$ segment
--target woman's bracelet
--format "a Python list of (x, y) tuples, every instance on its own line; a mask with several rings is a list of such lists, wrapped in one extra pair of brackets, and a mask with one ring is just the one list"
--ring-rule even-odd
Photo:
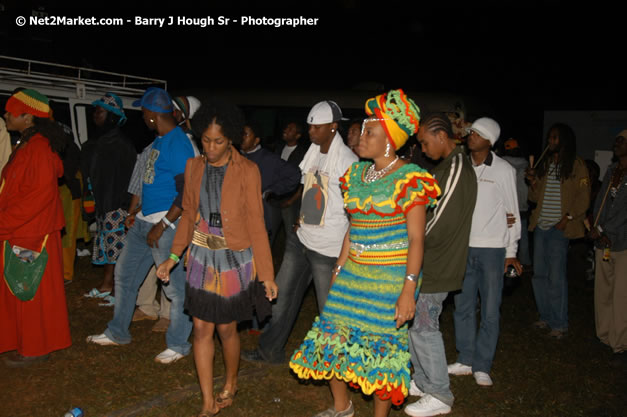
[(405, 278), (407, 280), (416, 283), (418, 279), (416, 274), (407, 274)]
[(169, 258), (170, 259), (174, 260), (177, 263), (179, 263), (180, 259), (176, 254), (172, 253), (170, 253)]
[(342, 269), (342, 265), (336, 264), (335, 265), (332, 269), (332, 273), (335, 273), (333, 274), (338, 275), (341, 269)]

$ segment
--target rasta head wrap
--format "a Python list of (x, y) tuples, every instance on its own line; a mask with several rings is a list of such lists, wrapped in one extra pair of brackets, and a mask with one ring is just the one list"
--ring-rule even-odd
[(31, 114), (36, 117), (47, 118), (50, 116), (50, 112), (49, 99), (44, 95), (35, 90), (29, 89), (24, 89), (12, 95), (7, 101), (5, 108), (12, 116), (17, 117), (23, 114)]
[(417, 132), (419, 126), (420, 114), (420, 110), (413, 100), (408, 97), (400, 88), (377, 96), (366, 101), (365, 106), (365, 110), (368, 116), (374, 115), (382, 125), (394, 149), (398, 149), (403, 146), (409, 137)]
[(99, 106), (112, 113), (120, 117), (119, 118), (118, 125), (121, 126), (126, 122), (127, 118), (124, 112), (123, 107), (122, 99), (115, 94), (108, 91), (102, 98), (96, 101), (92, 102), (92, 106)]
[(173, 98), (172, 102), (175, 109), (181, 111), (182, 115), (185, 120), (193, 118), (195, 113), (201, 105), (200, 100), (193, 96), (179, 96)]

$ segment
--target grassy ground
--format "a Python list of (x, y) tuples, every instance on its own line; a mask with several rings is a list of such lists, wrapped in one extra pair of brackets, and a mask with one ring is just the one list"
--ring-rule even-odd
[[(73, 406), (82, 407), (86, 416), (154, 416), (191, 416), (198, 412), (201, 402), (192, 355), (168, 366), (155, 363), (152, 358), (165, 348), (164, 334), (150, 332), (153, 322), (145, 321), (132, 324), (133, 343), (118, 347), (102, 347), (84, 343), (87, 335), (103, 332), (112, 315), (112, 308), (99, 307), (98, 302), (81, 296), (100, 281), (101, 270), (91, 266), (88, 258), (78, 258), (77, 263), (77, 279), (66, 287), (73, 343), (71, 348), (53, 354), (48, 362), (21, 369), (9, 369), (0, 360), (0, 416), (61, 416)], [(570, 331), (567, 338), (558, 341), (549, 339), (544, 331), (535, 330), (530, 325), (537, 317), (528, 275), (513, 294), (504, 298), (502, 309), (501, 334), (492, 372), (494, 387), (488, 388), (478, 387), (471, 376), (451, 378), (451, 386), (457, 400), (450, 416), (581, 416), (610, 417), (627, 416), (627, 370), (612, 368), (608, 363), (611, 351), (595, 339), (592, 289), (584, 287), (579, 255), (573, 254), (570, 269)], [(325, 384), (299, 382), (286, 366), (263, 366), (242, 362), (238, 394), (232, 407), (223, 410), (219, 416), (295, 417), (312, 415), (328, 406), (331, 397)], [(304, 337), (316, 313), (314, 294), (309, 290), (297, 323), (288, 343), (287, 351), (293, 351)], [(449, 363), (456, 359), (452, 318), (453, 306), (449, 302), (443, 313), (441, 322)], [(353, 396), (357, 416), (372, 415), (372, 400), (354, 391)], [(258, 337), (242, 329), (242, 348), (253, 348)], [(216, 355), (216, 389), (220, 387), (224, 370), (219, 349)], [(404, 416), (402, 409), (392, 409), (391, 416)]]

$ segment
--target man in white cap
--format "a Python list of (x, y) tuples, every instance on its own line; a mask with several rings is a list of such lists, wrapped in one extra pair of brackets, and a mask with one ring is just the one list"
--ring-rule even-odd
[[(478, 192), (472, 220), (466, 269), (461, 293), (455, 295), (455, 310), (454, 317), (456, 344), (459, 355), (456, 362), (448, 366), (448, 373), (454, 375), (473, 375), (478, 385), (491, 387), (492, 381), (489, 375), (496, 350), (499, 333), (500, 309), (503, 285), (503, 274), (512, 265), (520, 275), (522, 268), (516, 257), (517, 245), (521, 233), (516, 188), (516, 172), (510, 164), (490, 151), (500, 134), (500, 126), (492, 119), (484, 117), (475, 121), (470, 128), (467, 143), (478, 184)], [(478, 294), (481, 300), (481, 319), (478, 332), (476, 324), (476, 306)], [(508, 228), (507, 213), (514, 213), (515, 223)]]
[(285, 254), (276, 281), (282, 294), (272, 308), (272, 318), (261, 334), (258, 349), (243, 352), (242, 358), (250, 361), (259, 362), (282, 363), (285, 359), (285, 346), (298, 313), (307, 288), (313, 279), (319, 312), (322, 312), (331, 284), (331, 274), (341, 250), (344, 237), (349, 224), (344, 209), (339, 179), (358, 158), (345, 144), (338, 130), (338, 121), (343, 120), (341, 110), (335, 102), (328, 100), (317, 103), (310, 111), (307, 120), (309, 127), (309, 135), (312, 143), (299, 166), (301, 170), (302, 196), (300, 216), (295, 226), (296, 234), (287, 234)]

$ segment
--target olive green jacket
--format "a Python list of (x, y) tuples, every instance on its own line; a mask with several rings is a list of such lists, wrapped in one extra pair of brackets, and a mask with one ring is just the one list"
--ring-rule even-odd
[[(570, 177), (562, 181), (560, 189), (561, 197), (561, 212), (563, 217), (567, 214), (573, 217), (569, 220), (564, 231), (564, 236), (570, 239), (582, 238), (585, 234), (585, 229), (583, 221), (590, 203), (590, 195), (591, 189), (588, 171), (585, 163), (581, 158), (577, 157), (574, 164), (572, 173)], [(532, 231), (536, 228), (542, 208), (547, 180), (546, 174), (536, 182), (535, 186), (529, 186), (528, 200), (538, 204), (530, 216), (528, 231)]]
[(422, 270), (423, 276), (421, 292), (426, 294), (455, 291), (461, 288), (466, 265), (470, 231), (477, 193), (477, 179), (469, 159), (458, 145), (454, 150), (435, 167), (431, 171), (442, 192), (436, 207), (427, 211), (423, 266)]

